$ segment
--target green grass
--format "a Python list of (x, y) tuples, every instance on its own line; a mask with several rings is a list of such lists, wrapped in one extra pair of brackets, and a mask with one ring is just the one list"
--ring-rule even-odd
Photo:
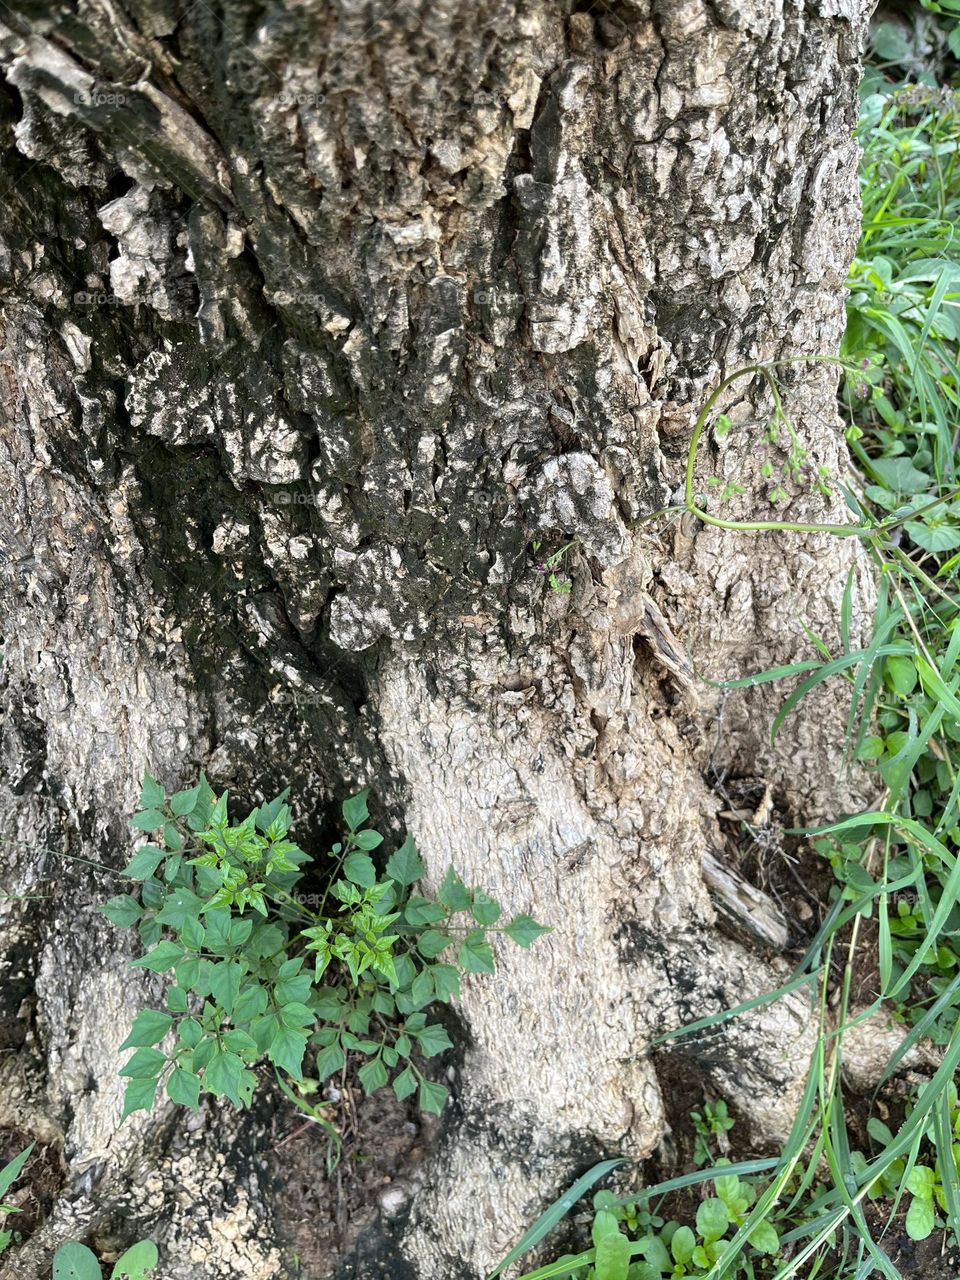
[[(835, 872), (836, 886), (823, 923), (791, 980), (766, 1000), (797, 988), (808, 991), (819, 1024), (817, 1047), (789, 1139), (777, 1158), (725, 1167), (719, 1162), (620, 1200), (606, 1190), (596, 1193), (590, 1247), (526, 1273), (524, 1280), (661, 1280), (662, 1276), (784, 1280), (798, 1276), (851, 1280), (901, 1276), (882, 1245), (892, 1222), (917, 1240), (946, 1231), (948, 1244), (960, 1245), (960, 1111), (954, 1079), (960, 1060), (960, 495), (957, 456), (960, 434), (960, 97), (950, 90), (889, 85), (875, 72), (866, 84), (861, 121), (863, 232), (851, 273), (841, 399), (861, 480), (847, 495), (877, 569), (878, 599), (871, 640), (860, 650), (851, 647), (852, 589), (848, 581), (836, 647), (817, 639), (811, 660), (733, 683), (741, 687), (773, 678), (800, 677), (771, 727), (774, 735), (806, 694), (824, 680), (843, 680), (850, 691), (845, 739), (849, 761), (876, 773), (878, 800), (873, 809), (807, 835)], [(904, 1036), (885, 1069), (882, 1087), (922, 1037), (940, 1050), (940, 1064), (913, 1093), (899, 1123), (891, 1127), (875, 1112), (867, 1122), (868, 1150), (858, 1150), (850, 1134), (841, 1068), (845, 1033), (856, 1015), (850, 998), (856, 973), (877, 974), (870, 1008), (900, 1022)], [(583, 1191), (609, 1169), (598, 1166), (546, 1214), (510, 1255), (511, 1264), (536, 1245)], [(665, 1220), (673, 1195), (697, 1184), (711, 1192), (688, 1222)], [(694, 440), (688, 469), (687, 509), (725, 528), (790, 527), (775, 521), (741, 524), (709, 518), (693, 498)], [(756, 1000), (677, 1030), (667, 1039), (711, 1029), (758, 1004)], [(780, 410), (770, 370), (761, 372)], [(697, 424), (702, 431), (715, 395)]]
[[(888, 513), (922, 506), (943, 491), (955, 487), (960, 376), (957, 360), (960, 325), (960, 95), (950, 91), (913, 87), (890, 94), (872, 93), (864, 101), (860, 133), (864, 153), (860, 176), (864, 215), (862, 238), (851, 270), (848, 325), (841, 353), (846, 361), (864, 368), (862, 378), (846, 378), (843, 396), (852, 426), (847, 435), (868, 481), (866, 499)], [(911, 521), (907, 530), (915, 546), (934, 553), (960, 548), (960, 523), (955, 503), (943, 503)]]

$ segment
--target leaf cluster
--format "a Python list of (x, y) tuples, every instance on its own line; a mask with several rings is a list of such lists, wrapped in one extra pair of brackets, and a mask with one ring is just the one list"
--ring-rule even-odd
[(168, 977), (164, 1009), (142, 1009), (121, 1048), (134, 1051), (120, 1073), (127, 1078), (123, 1115), (152, 1106), (162, 1082), (169, 1099), (196, 1111), (203, 1093), (226, 1098), (237, 1107), (248, 1106), (258, 1082), (258, 1064), (270, 1063), (287, 1086), (317, 1085), (357, 1060), (359, 1082), (368, 1094), (391, 1083), (398, 1100), (417, 1093), (421, 1109), (440, 1114), (449, 1091), (426, 1075), (421, 1063), (453, 1048), (446, 1029), (429, 1015), (435, 1005), (457, 999), (462, 975), (494, 973), (493, 934), (499, 933), (525, 948), (547, 931), (524, 913), (502, 923), (500, 905), (482, 890), (469, 888), (450, 867), (434, 898), (413, 892), (425, 869), (411, 838), (378, 864), (383, 837), (370, 826), (366, 791), (343, 802), (344, 836), (328, 853), (319, 903), (299, 890), (310, 858), (291, 838), (287, 791), (232, 823), (226, 793), (218, 797), (205, 779), (171, 796), (147, 773), (132, 828), (149, 836), (124, 869), (135, 891), (114, 898), (101, 909), (118, 927), (135, 927), (146, 951), (133, 965)]

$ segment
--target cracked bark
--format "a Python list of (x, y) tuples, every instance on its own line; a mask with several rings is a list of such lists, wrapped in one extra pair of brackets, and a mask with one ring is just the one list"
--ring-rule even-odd
[[(835, 351), (843, 323), (843, 280), (858, 230), (853, 119), (865, 0), (614, 0), (589, 6), (565, 0), (314, 0), (294, 8), (91, 2), (81, 7), (7, 7), (3, 17), (3, 478), (3, 890), (47, 899), (2, 904), (8, 1054), (0, 1058), (0, 1118), (63, 1144), (69, 1181), (53, 1215), (9, 1274), (33, 1275), (56, 1241), (120, 1213), (169, 1251), (168, 1278), (291, 1275), (254, 1151), (259, 1126), (206, 1109), (197, 1122), (163, 1111), (120, 1130), (116, 1048), (145, 992), (125, 969), (127, 944), (93, 911), (104, 881), (64, 852), (119, 866), (140, 770), (180, 784), (200, 767), (244, 799), (292, 785), (304, 842), (319, 830), (336, 797), (370, 782), (388, 822), (414, 831), (432, 877), (452, 861), (505, 903), (557, 926), (531, 954), (502, 954), (498, 980), (468, 982), (461, 1008), (465, 1046), (443, 1135), (406, 1212), (365, 1235), (341, 1274), (431, 1279), (482, 1274), (580, 1165), (602, 1151), (648, 1155), (664, 1132), (663, 1088), (643, 1047), (653, 1034), (775, 985), (783, 969), (720, 931), (700, 870), (704, 849), (719, 848), (706, 765), (765, 777), (806, 821), (856, 802), (855, 781), (843, 778), (830, 691), (808, 702), (769, 746), (770, 693), (719, 698), (691, 678), (691, 664), (715, 679), (788, 661), (805, 646), (800, 620), (830, 637), (851, 564), (864, 610), (870, 583), (851, 542), (784, 534), (760, 538), (642, 517), (676, 498), (692, 423), (712, 385), (744, 362)], [(766, 1137), (784, 1132), (813, 1038), (804, 1003), (787, 999), (689, 1051)], [(830, 368), (796, 366), (786, 403), (816, 462), (842, 474), (845, 462)], [(731, 435), (710, 445), (703, 471), (744, 481), (743, 512), (762, 508), (757, 388), (741, 383), (730, 397)], [(569, 550), (570, 595), (552, 595), (536, 568), (531, 542)], [(843, 519), (840, 501), (805, 492), (791, 498), (789, 519)]]

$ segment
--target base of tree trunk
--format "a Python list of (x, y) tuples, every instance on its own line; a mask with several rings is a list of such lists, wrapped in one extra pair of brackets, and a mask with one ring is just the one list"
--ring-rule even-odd
[[(502, 953), (496, 979), (469, 979), (459, 1006), (451, 1101), (435, 1139), (330, 1273), (415, 1280), (481, 1277), (579, 1170), (608, 1153), (647, 1158), (665, 1139), (670, 1087), (649, 1047), (655, 1036), (775, 987), (789, 971), (776, 910), (724, 864), (717, 777), (756, 777), (801, 824), (861, 803), (861, 780), (844, 774), (839, 695), (823, 687), (769, 740), (778, 691), (724, 692), (708, 684), (805, 655), (804, 627), (834, 637), (848, 573), (855, 575), (853, 630), (869, 616), (873, 587), (853, 541), (816, 534), (740, 534), (653, 512), (680, 501), (688, 441), (709, 390), (743, 364), (834, 352), (844, 323), (844, 277), (858, 231), (853, 126), (865, 0), (766, 3), (534, 0), (312, 0), (299, 6), (193, 5), (178, 18), (147, 2), (125, 10), (94, 0), (70, 16), (6, 11), (0, 40), (8, 87), (3, 116), (3, 433), (0, 439), (3, 634), (2, 955), (0, 1122), (49, 1144), (63, 1157), (63, 1184), (49, 1217), (0, 1271), (3, 1280), (41, 1275), (57, 1242), (80, 1235), (110, 1246), (147, 1233), (161, 1244), (164, 1280), (274, 1280), (295, 1274), (266, 1150), (277, 1140), (269, 1101), (239, 1118), (206, 1100), (196, 1118), (163, 1105), (120, 1126), (119, 1043), (155, 986), (127, 968), (131, 944), (95, 912), (126, 856), (137, 781), (144, 765), (169, 786), (206, 773), (243, 803), (292, 787), (300, 843), (322, 849), (341, 798), (371, 784), (382, 829), (414, 834), (434, 885), (451, 862), (502, 902), (554, 927), (529, 953)], [(712, 1091), (734, 1103), (759, 1144), (783, 1138), (815, 1043), (809, 1005), (794, 995), (683, 1045)], [(723, 515), (770, 516), (767, 464), (783, 469), (784, 443), (763, 442), (770, 407), (760, 382), (744, 379), (723, 400), (731, 433), (706, 432), (696, 484), (737, 485)], [(846, 463), (832, 368), (802, 363), (782, 369), (785, 404), (814, 465), (842, 478)], [(842, 499), (801, 482), (776, 511), (794, 522), (845, 520)]]

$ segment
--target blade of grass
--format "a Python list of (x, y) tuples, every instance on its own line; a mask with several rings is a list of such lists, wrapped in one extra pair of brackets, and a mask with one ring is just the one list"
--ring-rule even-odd
[[(507, 1267), (511, 1265), (542, 1240), (547, 1234), (570, 1210), (577, 1201), (601, 1179), (625, 1162), (624, 1158), (612, 1158), (597, 1164), (575, 1181), (567, 1191), (545, 1210), (517, 1244), (497, 1267), (485, 1279), (496, 1280)], [(566, 1274), (547, 1270), (533, 1273), (537, 1276)], [(526, 1280), (534, 1280), (532, 1275)]]

